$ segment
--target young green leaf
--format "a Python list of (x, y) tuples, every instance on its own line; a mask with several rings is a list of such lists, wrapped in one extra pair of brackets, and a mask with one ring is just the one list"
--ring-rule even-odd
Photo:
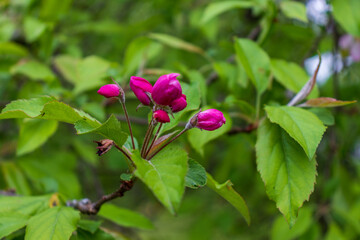
[(291, 1), (283, 1), (280, 3), (280, 7), (283, 13), (289, 18), (296, 19), (307, 23), (308, 21), (306, 13), (306, 8), (304, 4), (299, 2)]
[(310, 99), (304, 103), (299, 105), (301, 107), (335, 107), (342, 106), (354, 103), (357, 101), (343, 101), (332, 98), (326, 97), (322, 97), (320, 98)]
[(297, 217), (298, 209), (302, 206), (304, 201), (308, 199), (314, 188), (316, 174), (316, 160), (309, 161), (308, 158), (297, 142), (292, 138), (280, 127), (276, 124), (272, 123), (266, 119), (260, 125), (258, 132), (258, 139), (256, 145), (257, 167), (265, 186), (269, 198), (275, 201), (276, 205), (284, 216), (291, 227), (294, 225)]
[(270, 59), (266, 52), (259, 46), (254, 42), (248, 39), (241, 39), (239, 38), (235, 40), (234, 46), (236, 51), (236, 57), (243, 67), (246, 73), (256, 88), (258, 92), (258, 94), (262, 94), (267, 88), (269, 83), (270, 69)]
[[(307, 74), (304, 69), (297, 64), (292, 62), (288, 62), (280, 59), (271, 59), (271, 70), (276, 80), (287, 89), (288, 89), (296, 93), (298, 93), (308, 81), (310, 77)], [(315, 84), (314, 88), (309, 95), (310, 98), (318, 97), (319, 92), (317, 87)]]
[(29, 216), (33, 215), (42, 211), (48, 208), (49, 208), (50, 195), (45, 195), (47, 196), (35, 196), (37, 197), (31, 196), (20, 196), (22, 197), (14, 196), (0, 196), (0, 214), (3, 215), (9, 214), (10, 215), (15, 214), (19, 214)]
[(48, 121), (36, 119), (27, 119), (21, 124), (19, 138), (16, 152), (18, 156), (24, 155), (25, 154), (31, 152), (45, 143), (48, 139), (50, 137), (57, 131), (58, 122), (54, 120), (48, 120)]
[(114, 141), (118, 146), (122, 146), (126, 141), (128, 137), (126, 133), (121, 130), (121, 126), (120, 123), (114, 115), (111, 115), (109, 119), (104, 123), (101, 125), (94, 124), (94, 122), (89, 121), (86, 119), (82, 119), (76, 122), (75, 125), (78, 134), (96, 133)]
[(163, 205), (174, 215), (179, 206), (185, 187), (185, 177), (188, 169), (187, 162), (187, 153), (182, 148), (170, 145), (160, 152), (149, 161), (142, 159), (138, 151), (134, 151), (132, 155), (132, 159), (136, 166), (136, 169), (134, 173), (136, 177), (140, 178), (154, 194)]
[(250, 224), (250, 216), (248, 208), (245, 202), (239, 193), (236, 192), (232, 187), (233, 184), (229, 180), (222, 184), (220, 184), (214, 180), (212, 176), (211, 175), (207, 173), (207, 186), (213, 190), (226, 200), (238, 210), (242, 215), (245, 219), (248, 225)]
[(188, 162), (189, 167), (185, 178), (185, 186), (190, 188), (197, 189), (200, 187), (202, 187), (207, 183), (207, 179), (206, 172), (203, 166), (199, 164), (199, 163), (192, 159), (189, 159)]
[(10, 213), (4, 214), (5, 213), (0, 213), (0, 239), (2, 239), (12, 233), (24, 227), (27, 223), (29, 216), (24, 215), (17, 213), (16, 214), (12, 213), (8, 214)]
[(91, 233), (95, 233), (98, 229), (100, 226), (102, 222), (100, 221), (95, 221), (83, 219), (80, 219), (78, 223), (78, 227), (87, 231)]
[(355, 36), (360, 37), (360, 19), (358, 13), (359, 8), (360, 10), (360, 2), (356, 0), (332, 0), (331, 2), (333, 11), (333, 15), (336, 20), (346, 31)]
[(15, 189), (15, 190), (18, 194), (25, 195), (30, 195), (31, 193), (30, 187), (24, 175), (24, 172), (19, 169), (18, 165), (11, 161), (5, 161), (7, 162), (2, 162), (0, 165), (1, 171), (2, 169), (2, 174), (6, 184), (7, 188), (11, 189)]
[(316, 150), (319, 144), (326, 129), (322, 122), (318, 119), (316, 115), (306, 110), (297, 107), (279, 106), (281, 107), (266, 106), (265, 109), (269, 118), (271, 122), (278, 124), (294, 139), (299, 143), (304, 150), (306, 154), (310, 160), (314, 157)]
[(151, 221), (142, 215), (133, 211), (127, 209), (121, 208), (111, 204), (104, 204), (101, 208), (98, 214), (100, 216), (111, 221), (112, 221), (121, 226), (129, 227), (133, 227), (143, 229), (153, 229), (153, 225), (152, 225)]
[(241, 1), (223, 1), (211, 3), (205, 8), (204, 13), (201, 21), (203, 25), (215, 17), (219, 15), (224, 12), (237, 8), (249, 8), (253, 6), (254, 6), (254, 1), (243, 1), (239, 0)]
[(68, 207), (61, 207), (53, 207), (29, 219), (28, 226), (27, 224), (26, 231), (25, 240), (58, 240), (69, 239), (73, 231), (76, 229), (78, 221), (80, 220), (80, 216), (79, 211), (73, 209)]
[(53, 73), (49, 68), (49, 67), (42, 63), (32, 60), (26, 62), (22, 61), (21, 61), (10, 69), (10, 71), (13, 75), (18, 74), (24, 75), (32, 80), (44, 80), (50, 82), (54, 80), (55, 79), (55, 75)]
[(315, 114), (325, 125), (330, 126), (335, 124), (335, 119), (333, 115), (329, 109), (323, 108), (311, 108), (307, 110)]
[(149, 33), (149, 38), (156, 40), (164, 44), (174, 48), (180, 49), (191, 52), (197, 53), (201, 55), (203, 55), (205, 54), (204, 50), (199, 47), (187, 42), (183, 40), (170, 35), (157, 33), (151, 33), (150, 35)]

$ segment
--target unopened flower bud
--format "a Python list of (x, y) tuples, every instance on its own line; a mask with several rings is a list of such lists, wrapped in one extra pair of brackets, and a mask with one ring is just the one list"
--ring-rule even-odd
[(170, 119), (167, 113), (163, 110), (156, 110), (155, 112), (154, 110), (153, 117), (157, 122), (164, 123), (170, 122)]
[(208, 109), (197, 114), (197, 118), (196, 127), (202, 129), (206, 130), (211, 131), (215, 130), (219, 128), (224, 124), (225, 124), (226, 120), (222, 112), (216, 109)]
[(152, 93), (152, 89), (153, 89), (152, 85), (145, 79), (140, 77), (132, 76), (130, 79), (130, 87), (136, 96), (143, 105), (150, 105), (151, 100), (147, 94), (145, 93)]
[(182, 94), (183, 95), (179, 98), (173, 101), (170, 105), (172, 112), (178, 112), (186, 108), (187, 104), (186, 99), (186, 95)]
[(118, 97), (120, 94), (120, 87), (116, 84), (108, 84), (103, 86), (96, 92), (99, 94), (107, 98), (116, 97)]
[(155, 102), (160, 105), (169, 105), (175, 100), (181, 97), (182, 93), (180, 82), (175, 78), (181, 74), (176, 73), (172, 73), (170, 74), (164, 75), (160, 77), (159, 78), (154, 85), (152, 93), (152, 97)]

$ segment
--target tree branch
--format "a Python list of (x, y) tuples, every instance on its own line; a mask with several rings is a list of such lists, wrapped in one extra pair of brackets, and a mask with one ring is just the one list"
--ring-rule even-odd
[(117, 198), (123, 197), (125, 193), (126, 192), (132, 189), (134, 183), (133, 179), (129, 181), (122, 181), (119, 188), (114, 192), (110, 194), (102, 196), (99, 200), (93, 203), (88, 199), (87, 198), (79, 200), (71, 200), (67, 201), (67, 206), (72, 207), (80, 211), (81, 213), (91, 215), (96, 215), (99, 211), (102, 205), (105, 203)]

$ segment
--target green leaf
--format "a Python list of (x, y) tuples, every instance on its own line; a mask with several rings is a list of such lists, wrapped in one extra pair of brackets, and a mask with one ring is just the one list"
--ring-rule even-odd
[(222, 184), (220, 184), (214, 180), (212, 176), (211, 175), (207, 173), (207, 186), (213, 190), (227, 201), (239, 211), (245, 219), (248, 225), (250, 224), (250, 215), (246, 204), (241, 195), (236, 192), (232, 187), (233, 184), (229, 180)]
[(194, 160), (193, 159), (189, 159), (188, 162), (189, 167), (185, 178), (185, 186), (190, 188), (197, 189), (206, 185), (207, 181), (206, 171), (205, 171), (204, 167)]
[(201, 21), (203, 25), (215, 17), (219, 15), (224, 12), (237, 8), (249, 8), (253, 6), (254, 6), (254, 1), (243, 1), (239, 0), (241, 1), (225, 1), (210, 3), (206, 8), (204, 11)]
[(284, 216), (291, 227), (294, 225), (297, 217), (298, 209), (302, 206), (304, 201), (309, 199), (309, 195), (313, 192), (316, 176), (316, 160), (309, 161), (308, 158), (297, 142), (292, 139), (285, 131), (276, 124), (271, 123), (265, 119), (260, 125), (258, 132), (258, 137), (256, 145), (257, 167), (265, 186), (268, 197), (275, 201), (276, 205)]
[(48, 195), (44, 196), (20, 196), (22, 197), (16, 196), (0, 196), (0, 214), (3, 215), (23, 215), (30, 216), (40, 212), (48, 208), (49, 208), (50, 199), (51, 195)]
[(180, 49), (191, 52), (201, 54), (199, 55), (203, 55), (205, 54), (204, 50), (199, 47), (187, 42), (183, 40), (170, 35), (158, 33), (151, 33), (150, 35), (149, 33), (149, 38), (156, 40), (160, 42), (173, 48)]
[(240, 62), (245, 71), (247, 75), (255, 86), (259, 94), (261, 94), (265, 91), (269, 84), (270, 70), (270, 59), (266, 52), (261, 48), (254, 42), (248, 39), (243, 39), (237, 38), (239, 39), (235, 39), (234, 48), (235, 46), (237, 60)]
[(171, 145), (161, 151), (149, 161), (142, 159), (138, 151), (134, 151), (132, 155), (132, 159), (136, 166), (136, 169), (134, 173), (136, 177), (140, 178), (154, 194), (163, 205), (174, 215), (179, 206), (185, 187), (185, 178), (187, 171), (187, 153), (182, 148)]
[(360, 2), (357, 0), (332, 0), (331, 3), (332, 5), (333, 15), (336, 20), (341, 26), (345, 30), (352, 35), (359, 37), (360, 37), (360, 17), (358, 13), (358, 11), (360, 8)]
[(46, 121), (37, 119), (27, 119), (21, 124), (19, 138), (16, 152), (18, 156), (31, 152), (45, 143), (55, 132), (57, 130), (58, 122), (54, 120), (50, 120)]
[(27, 223), (29, 217), (21, 214), (16, 214), (10, 213), (12, 214), (0, 214), (0, 239), (2, 239), (12, 233), (24, 227)]
[(0, 166), (1, 166), (2, 174), (6, 184), (7, 188), (11, 189), (15, 189), (18, 194), (26, 195), (30, 195), (31, 191), (30, 192), (30, 187), (23, 173), (14, 162), (2, 162)]
[(197, 128), (192, 129), (188, 132), (187, 136), (190, 144), (194, 149), (202, 155), (204, 154), (204, 146), (209, 142), (219, 137), (224, 134), (231, 129), (232, 123), (232, 121), (230, 117), (227, 113), (223, 113), (226, 120), (226, 122), (223, 126), (216, 130), (212, 131), (201, 130)]
[(304, 103), (299, 105), (299, 106), (304, 107), (335, 107), (342, 106), (354, 103), (357, 101), (343, 101), (332, 98), (325, 97), (321, 97), (321, 98), (310, 99)]
[[(78, 222), (78, 227), (87, 231), (91, 233), (95, 233), (98, 229), (100, 226), (102, 222), (100, 221), (94, 221), (82, 219)], [(104, 204), (103, 206), (105, 206)]]
[(306, 8), (304, 4), (299, 2), (291, 1), (283, 1), (280, 3), (280, 7), (285, 16), (286, 16), (289, 18), (296, 19), (307, 23), (308, 21), (306, 13)]
[(60, 240), (69, 239), (73, 231), (76, 229), (78, 221), (80, 220), (80, 212), (69, 207), (55, 207), (47, 210), (31, 218), (28, 223), (26, 230), (25, 240)]
[(65, 55), (57, 56), (54, 61), (55, 65), (67, 80), (71, 83), (75, 85), (74, 94), (78, 94), (82, 92), (96, 88), (100, 86), (104, 83), (102, 79), (107, 76), (107, 72), (110, 67), (110, 63), (102, 58), (95, 56), (90, 56), (83, 59), (79, 59), (75, 58)]
[[(308, 81), (310, 78), (305, 71), (305, 70), (295, 63), (286, 61), (279, 59), (271, 59), (271, 69), (274, 76), (277, 81), (286, 88), (296, 93), (298, 93)], [(316, 84), (313, 90), (310, 94), (308, 98), (316, 98), (319, 94)]]
[(279, 124), (289, 135), (299, 143), (304, 150), (306, 154), (310, 160), (314, 157), (316, 150), (326, 129), (322, 122), (318, 119), (316, 115), (306, 110), (299, 108), (295, 107), (283, 106), (278, 107), (266, 106), (265, 109), (271, 122)]
[(39, 19), (28, 16), (27, 16), (24, 21), (24, 30), (26, 41), (30, 43), (34, 42), (37, 39), (43, 34), (46, 28), (46, 24), (40, 21)]
[(50, 82), (54, 80), (55, 76), (52, 72), (47, 66), (42, 63), (32, 60), (26, 62), (22, 61), (21, 61), (17, 64), (13, 66), (10, 70), (12, 74), (21, 74), (26, 76), (33, 80), (44, 80)]
[(35, 118), (40, 119), (55, 120), (73, 124), (81, 119), (85, 119), (95, 126), (95, 125), (100, 126), (100, 123), (89, 115), (79, 110), (75, 109), (64, 103), (58, 101), (51, 97), (41, 97), (27, 100), (17, 100), (10, 103), (4, 108), (0, 114), (0, 119), (21, 118)]
[(104, 204), (101, 208), (98, 214), (100, 216), (104, 217), (104, 218), (114, 222), (119, 225), (127, 227), (133, 227), (143, 229), (153, 229), (154, 225), (153, 227), (152, 222), (142, 215), (133, 211), (127, 209), (121, 208), (111, 204)]
[(0, 55), (14, 56), (19, 57), (24, 57), (28, 55), (29, 55), (29, 53), (26, 48), (19, 44), (17, 44), (13, 42), (1, 42), (0, 45)]
[(96, 133), (114, 141), (118, 146), (122, 146), (126, 141), (128, 137), (126, 133), (121, 130), (121, 125), (120, 123), (114, 115), (111, 115), (109, 119), (103, 124), (99, 126), (93, 122), (86, 119), (84, 119), (80, 120), (75, 123), (75, 127), (77, 131), (78, 134)]

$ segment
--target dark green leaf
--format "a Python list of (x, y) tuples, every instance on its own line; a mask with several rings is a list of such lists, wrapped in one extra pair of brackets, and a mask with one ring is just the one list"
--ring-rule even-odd
[(206, 172), (203, 166), (202, 167), (199, 163), (192, 159), (189, 159), (188, 162), (188, 170), (185, 179), (185, 186), (191, 188), (196, 189), (200, 187), (202, 187), (206, 184), (207, 180)]

